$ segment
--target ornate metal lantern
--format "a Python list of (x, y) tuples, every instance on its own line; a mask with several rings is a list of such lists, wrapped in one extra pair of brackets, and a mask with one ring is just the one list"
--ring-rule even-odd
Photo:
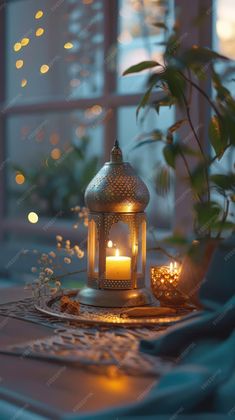
[(85, 199), (89, 212), (88, 237), (88, 277), (87, 286), (81, 290), (79, 297), (81, 303), (95, 306), (108, 307), (138, 306), (150, 303), (150, 294), (145, 288), (146, 239), (146, 218), (144, 210), (149, 200), (149, 193), (147, 187), (137, 175), (131, 165), (127, 162), (123, 162), (122, 153), (117, 140), (111, 152), (111, 160), (104, 165), (87, 187), (85, 194)]

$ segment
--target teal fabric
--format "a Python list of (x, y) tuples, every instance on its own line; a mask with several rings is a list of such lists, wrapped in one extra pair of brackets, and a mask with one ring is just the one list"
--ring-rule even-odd
[(153, 355), (165, 357), (173, 357), (177, 359), (177, 365), (169, 372), (162, 377), (156, 386), (151, 389), (144, 399), (128, 406), (114, 409), (110, 411), (89, 415), (79, 415), (68, 416), (72, 419), (92, 419), (96, 420), (117, 419), (164, 419), (175, 420), (179, 418), (202, 419), (209, 420), (229, 418), (235, 418), (235, 278), (235, 234), (230, 238), (223, 242), (216, 251), (212, 260), (205, 280), (202, 285), (200, 292), (200, 299), (204, 306), (204, 310), (190, 316), (185, 320), (170, 328), (155, 340), (141, 342), (140, 347), (142, 351)]

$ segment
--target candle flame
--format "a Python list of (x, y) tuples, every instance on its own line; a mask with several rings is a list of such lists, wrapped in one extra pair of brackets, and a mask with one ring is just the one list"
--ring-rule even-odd
[(173, 271), (173, 263), (171, 261), (170, 266), (170, 273), (174, 272)]
[(112, 240), (109, 240), (107, 244), (108, 248), (112, 248), (113, 247), (113, 243)]
[(117, 257), (120, 255), (119, 250), (120, 249), (116, 249), (115, 254), (116, 258)]

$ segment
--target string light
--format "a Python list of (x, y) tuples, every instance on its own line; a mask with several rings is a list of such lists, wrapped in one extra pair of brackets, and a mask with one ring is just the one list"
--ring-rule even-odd
[(42, 10), (38, 10), (35, 14), (35, 19), (39, 19), (42, 18), (43, 14), (43, 11)]
[(35, 34), (38, 38), (39, 37), (43, 35), (44, 33), (44, 29), (40, 27), (36, 30)]
[(17, 42), (15, 43), (13, 48), (15, 52), (21, 51), (20, 50), (22, 46), (21, 45), (21, 43)]
[(24, 63), (24, 61), (20, 59), (21, 60), (17, 60), (15, 64), (17, 69), (19, 69), (23, 67)]
[(33, 224), (37, 223), (39, 218), (38, 217), (37, 213), (33, 212), (30, 212), (28, 215), (28, 221)]
[(29, 44), (30, 40), (29, 38), (23, 38), (21, 41), (21, 46), (27, 46)]
[(49, 70), (49, 66), (45, 64), (40, 67), (40, 72), (43, 74), (47, 73)]

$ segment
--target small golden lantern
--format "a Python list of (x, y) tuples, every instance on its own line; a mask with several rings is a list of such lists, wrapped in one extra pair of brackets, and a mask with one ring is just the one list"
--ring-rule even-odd
[(149, 193), (145, 184), (136, 174), (129, 162), (123, 162), (122, 153), (117, 141), (112, 149), (110, 162), (106, 162), (87, 187), (85, 194), (85, 201), (89, 211), (88, 234), (88, 275), (87, 286), (80, 291), (79, 298), (80, 302), (89, 305), (104, 307), (119, 307), (145, 305), (151, 302), (151, 294), (145, 287), (146, 243), (146, 218), (144, 210), (149, 201)]

